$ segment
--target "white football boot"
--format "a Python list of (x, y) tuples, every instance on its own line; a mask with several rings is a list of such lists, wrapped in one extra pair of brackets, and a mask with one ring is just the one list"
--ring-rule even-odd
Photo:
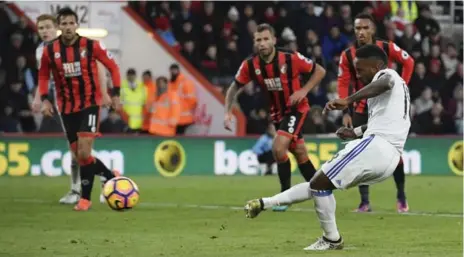
[(304, 249), (304, 250), (313, 251), (318, 251), (335, 250), (339, 250), (343, 249), (344, 245), (344, 242), (342, 238), (341, 238), (339, 242), (336, 243), (328, 241), (323, 237), (320, 237), (316, 242), (305, 248)]
[(80, 193), (76, 191), (72, 190), (69, 192), (59, 200), (59, 203), (62, 204), (75, 204), (79, 201), (80, 197)]

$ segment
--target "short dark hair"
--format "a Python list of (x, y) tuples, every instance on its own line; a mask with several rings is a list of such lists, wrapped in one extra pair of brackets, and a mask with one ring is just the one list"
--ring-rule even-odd
[(68, 7), (63, 7), (65, 8), (61, 8), (57, 13), (57, 19), (58, 23), (60, 23), (60, 19), (64, 16), (74, 16), (76, 20), (77, 23), (79, 23), (79, 21), (77, 13), (72, 10), (72, 9)]
[(40, 23), (39, 22), (48, 20), (52, 21), (53, 24), (57, 24), (57, 20), (53, 15), (47, 14), (43, 14), (39, 16), (38, 16), (36, 20), (36, 24)]
[(128, 75), (136, 75), (136, 72), (134, 68), (129, 68), (126, 73)]
[(179, 65), (176, 63), (172, 63), (174, 64), (171, 64), (169, 68), (170, 70), (173, 69), (180, 69)]
[(372, 15), (368, 13), (363, 12), (361, 13), (360, 13), (355, 16), (355, 20), (358, 19), (366, 19), (370, 20), (375, 26), (375, 21)]
[(156, 80), (156, 82), (161, 81), (165, 81), (163, 82), (168, 83), (168, 79), (164, 76), (159, 76)]
[(262, 32), (267, 30), (268, 31), (274, 36), (275, 35), (275, 31), (273, 27), (270, 25), (266, 23), (262, 23), (257, 26), (257, 32)]
[(389, 62), (388, 61), (387, 55), (383, 49), (374, 44), (366, 44), (356, 50), (356, 58), (361, 59), (367, 59), (383, 61), (385, 65)]
[(143, 76), (147, 75), (148, 76), (152, 77), (152, 74), (150, 70), (145, 70), (142, 75)]

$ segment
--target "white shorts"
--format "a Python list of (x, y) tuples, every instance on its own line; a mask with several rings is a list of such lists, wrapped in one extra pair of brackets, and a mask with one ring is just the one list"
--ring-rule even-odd
[(331, 180), (334, 186), (340, 189), (345, 189), (359, 185), (368, 185), (380, 182), (392, 175), (400, 160), (400, 154), (394, 146), (384, 139), (379, 136), (372, 135), (361, 139), (357, 139), (350, 142), (329, 161), (323, 164), (321, 168), (322, 172)]

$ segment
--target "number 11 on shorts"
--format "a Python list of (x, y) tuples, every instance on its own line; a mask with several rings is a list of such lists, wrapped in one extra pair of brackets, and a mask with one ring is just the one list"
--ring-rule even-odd
[(96, 115), (94, 114), (90, 114), (88, 120), (88, 126), (90, 127), (92, 132), (95, 132), (96, 130)]

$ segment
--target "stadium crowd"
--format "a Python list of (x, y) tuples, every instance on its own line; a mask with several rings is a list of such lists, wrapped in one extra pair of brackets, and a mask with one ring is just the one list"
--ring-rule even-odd
[[(128, 3), (148, 23), (154, 28), (165, 41), (205, 75), (211, 83), (224, 92), (232, 80), (242, 60), (253, 52), (253, 33), (259, 23), (266, 22), (275, 27), (279, 46), (298, 51), (323, 66), (328, 72), (321, 85), (315, 87), (308, 96), (312, 106), (311, 117), (304, 126), (304, 133), (309, 134), (334, 132), (340, 124), (341, 113), (332, 114), (326, 117), (322, 115), (322, 108), (328, 100), (338, 97), (336, 80), (340, 53), (354, 41), (353, 18), (358, 12), (369, 12), (377, 19), (377, 38), (393, 41), (415, 58), (415, 71), (409, 84), (412, 104), (411, 113), (412, 121), (411, 134), (458, 134), (463, 132), (463, 92), (462, 41), (457, 43), (443, 35), (439, 24), (432, 16), (428, 6), (419, 2), (406, 1), (292, 2), (202, 2), (196, 1), (166, 2), (132, 1)], [(22, 17), (15, 23), (4, 3), (0, 3), (0, 131), (11, 132), (55, 132), (61, 129), (58, 123), (33, 114), (30, 109), (30, 103), (36, 87), (37, 75), (34, 51), (39, 42), (35, 32)], [(247, 85), (236, 101), (247, 118), (247, 134), (263, 134), (267, 128), (268, 116), (265, 96), (258, 86)], [(154, 95), (160, 83), (165, 88), (177, 87), (181, 84), (192, 84), (184, 78), (175, 65), (166, 64), (166, 72), (170, 70), (169, 77), (152, 78), (150, 70), (144, 71), (127, 70), (124, 84), (128, 87), (145, 87), (148, 96)], [(150, 120), (163, 119), (170, 124), (168, 116), (143, 113), (140, 119), (128, 124), (122, 121), (120, 114), (110, 111), (101, 125), (102, 132), (110, 133), (150, 131)], [(179, 117), (186, 111), (192, 114), (183, 125), (178, 123), (175, 130), (169, 129), (164, 135), (184, 133), (186, 128), (194, 122), (192, 113), (195, 106), (194, 90), (190, 86), (168, 96), (172, 104), (178, 99), (191, 99), (187, 107), (172, 108)], [(157, 101), (145, 96), (143, 102), (149, 105)], [(161, 130), (153, 127), (152, 132)]]

